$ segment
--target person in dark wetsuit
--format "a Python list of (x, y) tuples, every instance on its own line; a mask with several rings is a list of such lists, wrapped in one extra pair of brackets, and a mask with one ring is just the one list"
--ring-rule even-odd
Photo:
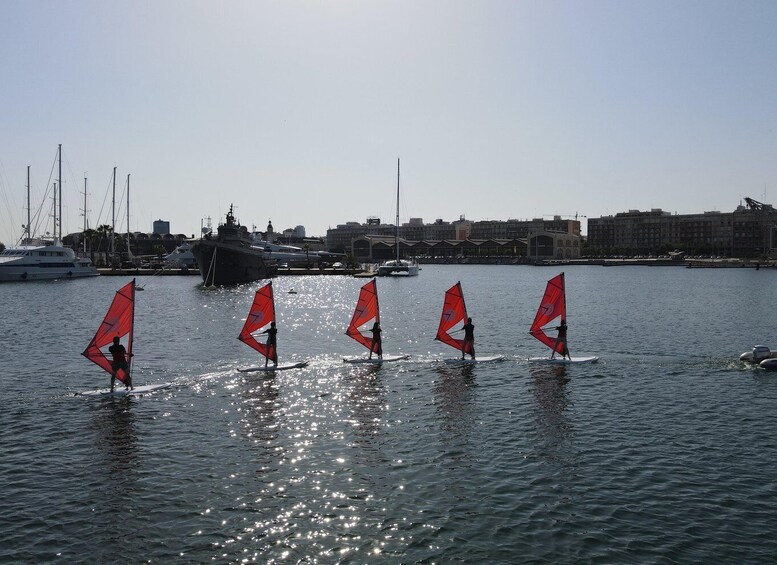
[(268, 354), (265, 363), (266, 368), (270, 359), (272, 359), (274, 364), (277, 365), (277, 332), (276, 323), (273, 321), (268, 329), (260, 333), (265, 333), (268, 335), (266, 343), (267, 351)]
[(380, 328), (380, 324), (376, 321), (373, 325), (371, 329), (372, 337), (372, 342), (369, 356), (370, 360), (374, 351), (380, 359), (382, 359), (382, 344), (381, 335), (382, 329)]
[(474, 337), (474, 326), (471, 318), (467, 318), (467, 323), (463, 327), (465, 334), (464, 339), (462, 345), (462, 358), (463, 360), (467, 351), (470, 353), (472, 359), (475, 360)]
[(559, 326), (555, 328), (559, 332), (556, 341), (556, 345), (550, 358), (553, 359), (557, 351), (562, 354), (562, 359), (566, 357), (571, 359), (567, 344), (567, 326), (566, 321), (562, 318)]
[(120, 337), (116, 336), (113, 340), (113, 345), (109, 346), (109, 351), (113, 357), (111, 365), (112, 369), (111, 376), (111, 384), (110, 391), (114, 392), (116, 378), (119, 370), (123, 370), (126, 376), (126, 380), (124, 383), (127, 390), (133, 389), (127, 358), (127, 353), (125, 348), (120, 342)]

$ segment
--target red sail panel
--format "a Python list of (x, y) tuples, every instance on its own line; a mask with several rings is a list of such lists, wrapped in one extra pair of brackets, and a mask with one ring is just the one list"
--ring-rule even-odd
[(368, 349), (372, 350), (373, 339), (361, 333), (359, 328), (371, 321), (380, 322), (379, 308), (376, 281), (373, 279), (361, 288), (358, 300), (353, 315), (352, 319), (345, 334), (363, 345)]
[(565, 287), (564, 272), (548, 281), (545, 291), (534, 320), (531, 326), (530, 331), (531, 335), (555, 351), (556, 343), (556, 338), (548, 335), (542, 328), (549, 323), (558, 318), (565, 320), (566, 316)]
[(266, 358), (273, 360), (275, 359), (275, 352), (272, 347), (268, 350), (266, 344), (260, 342), (254, 337), (254, 333), (270, 325), (275, 319), (274, 299), (272, 285), (272, 281), (263, 287), (257, 290), (250, 310), (244, 325), (238, 337), (238, 339), (254, 349)]
[(453, 338), (449, 333), (452, 328), (461, 322), (467, 321), (467, 313), (460, 282), (457, 283), (445, 292), (445, 298), (437, 334), (436, 339), (460, 351), (461, 351), (465, 340)]
[[(87, 347), (82, 353), (86, 358), (95, 363), (109, 373), (112, 373), (111, 362), (101, 349), (107, 345), (112, 344), (114, 337), (123, 337), (129, 334), (129, 339), (126, 348), (128, 366), (131, 361), (134, 318), (135, 279), (118, 290), (106, 314), (95, 335)], [(125, 382), (128, 376), (122, 368), (117, 373), (118, 380)]]

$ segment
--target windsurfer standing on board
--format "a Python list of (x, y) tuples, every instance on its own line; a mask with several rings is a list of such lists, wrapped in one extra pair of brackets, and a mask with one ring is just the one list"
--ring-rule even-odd
[(382, 345), (381, 334), (382, 330), (380, 327), (380, 323), (376, 321), (373, 325), (371, 329), (372, 336), (372, 340), (369, 357), (371, 360), (373, 352), (377, 354), (380, 359), (382, 359)]
[(267, 350), (267, 354), (265, 362), (265, 367), (267, 367), (270, 359), (272, 358), (274, 365), (277, 365), (277, 332), (276, 323), (273, 321), (268, 329), (260, 333), (266, 333), (268, 336), (266, 343)]
[(113, 358), (111, 365), (112, 369), (111, 378), (111, 385), (110, 390), (112, 394), (114, 392), (115, 382), (119, 370), (123, 370), (126, 376), (126, 380), (124, 383), (128, 391), (133, 388), (127, 360), (127, 353), (125, 348), (120, 342), (120, 336), (113, 337), (113, 344), (108, 348)]
[(473, 360), (475, 359), (474, 338), (474, 326), (472, 323), (472, 318), (467, 318), (467, 323), (463, 327), (465, 334), (464, 339), (462, 345), (462, 359), (464, 359), (466, 352), (469, 352)]
[(562, 318), (559, 326), (555, 328), (558, 332), (558, 334), (551, 358), (553, 359), (557, 351), (562, 354), (562, 359), (566, 357), (571, 359), (567, 345), (567, 325), (565, 319)]

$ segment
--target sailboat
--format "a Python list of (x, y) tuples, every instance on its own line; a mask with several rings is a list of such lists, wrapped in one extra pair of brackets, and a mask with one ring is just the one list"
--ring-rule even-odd
[[(458, 282), (446, 291), (439, 327), (435, 339), (461, 352), (464, 347), (464, 339), (454, 338), (451, 334), (462, 330), (463, 328), (451, 331), (456, 326), (465, 322), (468, 318), (461, 283)], [(499, 361), (505, 359), (501, 354), (492, 356), (478, 357), (474, 359), (445, 359), (445, 363), (454, 364), (473, 364)], [(463, 352), (470, 354), (469, 348)]]
[[(359, 328), (371, 322), (380, 323), (380, 316), (376, 282), (374, 279), (362, 286), (352, 319), (347, 329), (346, 334), (361, 344), (369, 350), (373, 349), (373, 339), (363, 334)], [(401, 360), (408, 359), (410, 355), (398, 355), (394, 356), (382, 355), (382, 350), (374, 351), (375, 357), (356, 357), (344, 358), (343, 361), (349, 363), (362, 363), (379, 364)]]
[(560, 357), (531, 357), (527, 361), (561, 364), (595, 362), (600, 358), (595, 356), (563, 358), (559, 343), (555, 337), (552, 337), (545, 332), (556, 329), (543, 327), (559, 318), (562, 322), (566, 323), (566, 305), (564, 272), (548, 281), (536, 315), (530, 329), (530, 334), (551, 349), (552, 352), (562, 356)]
[(399, 230), (400, 226), (399, 222), (400, 174), (400, 161), (398, 157), (397, 168), (397, 203), (395, 227), (395, 241), (396, 259), (386, 261), (379, 266), (377, 270), (377, 276), (417, 276), (419, 273), (419, 265), (413, 261), (404, 260), (400, 259), (399, 234)]
[(270, 326), (276, 319), (272, 281), (266, 285), (257, 290), (249, 313), (238, 339), (261, 354), (264, 358), (273, 364), (237, 370), (241, 372), (276, 371), (307, 367), (307, 361), (284, 364), (278, 364), (276, 348), (259, 342), (254, 336), (256, 332)]
[[(112, 343), (115, 337), (121, 338), (127, 336), (126, 354), (128, 370), (119, 369), (116, 376), (119, 381), (125, 384), (131, 372), (132, 354), (134, 331), (135, 278), (117, 291), (115, 296), (103, 320), (89, 344), (82, 354), (110, 374), (113, 372), (111, 362), (101, 349)], [(161, 383), (143, 386), (135, 386), (132, 390), (117, 389), (112, 392), (108, 389), (103, 389), (76, 393), (83, 396), (115, 396), (138, 395), (169, 387), (172, 383)]]

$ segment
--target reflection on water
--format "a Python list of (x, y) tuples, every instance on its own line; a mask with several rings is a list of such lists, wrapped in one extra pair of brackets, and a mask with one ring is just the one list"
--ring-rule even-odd
[(436, 402), (437, 419), (442, 433), (442, 448), (445, 452), (446, 458), (457, 461), (469, 458), (469, 449), (470, 435), (473, 427), (479, 416), (475, 404), (476, 390), (475, 365), (450, 366), (442, 365), (435, 369), (438, 376), (433, 389)]
[(354, 444), (359, 447), (366, 448), (374, 447), (378, 444), (383, 421), (384, 413), (387, 409), (386, 391), (380, 379), (381, 365), (370, 365), (355, 369), (344, 378), (344, 385), (348, 388), (346, 398), (351, 410), (352, 421), (355, 435)]
[(532, 377), (532, 385), (535, 401), (534, 419), (537, 438), (536, 449), (541, 458), (549, 462), (570, 463), (571, 447), (574, 431), (568, 412), (571, 403), (567, 386), (570, 380), (567, 375), (567, 365), (532, 365), (530, 369)]
[(117, 489), (125, 491), (131, 488), (136, 478), (136, 472), (140, 465), (138, 457), (138, 439), (137, 435), (135, 417), (132, 411), (133, 399), (129, 396), (106, 398), (97, 404), (90, 426), (96, 433), (95, 447), (101, 455), (105, 466), (104, 471), (110, 482), (117, 481)]
[(277, 415), (281, 408), (280, 404), (279, 387), (273, 374), (257, 376), (250, 376), (245, 378), (241, 401), (238, 409), (243, 415), (241, 419), (244, 435), (265, 454), (269, 457), (274, 452), (279, 433), (279, 426)]

